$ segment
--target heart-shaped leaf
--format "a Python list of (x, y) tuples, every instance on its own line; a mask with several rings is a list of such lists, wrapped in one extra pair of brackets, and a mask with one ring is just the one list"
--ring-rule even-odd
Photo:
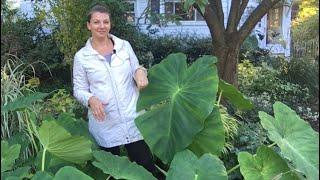
[(268, 179), (295, 180), (299, 179), (292, 171), (288, 166), (284, 159), (271, 149), (265, 146), (260, 146), (257, 151), (257, 152), (256, 156), (251, 154), (247, 152), (240, 152), (238, 155), (238, 159), (240, 166), (240, 170), (245, 179), (250, 180)]
[(149, 84), (147, 88), (141, 92), (138, 102), (137, 109), (140, 110), (147, 108), (147, 112), (135, 119), (135, 121), (145, 140), (153, 152), (163, 161), (167, 163), (171, 161), (175, 153), (184, 149), (191, 143), (194, 136), (203, 129), (205, 120), (212, 111), (214, 103), (216, 99), (218, 80), (217, 70), (215, 66), (216, 58), (211, 56), (207, 56), (197, 59), (188, 69), (185, 55), (180, 53), (170, 55), (160, 63), (152, 67), (149, 72)]
[(239, 109), (246, 110), (252, 109), (254, 107), (251, 101), (244, 97), (245, 96), (232, 85), (220, 79), (219, 82), (219, 91), (222, 92), (222, 96), (226, 98)]
[(271, 116), (264, 112), (259, 112), (259, 117), (261, 121), (262, 126), (268, 131), (268, 135), (271, 140), (277, 143), (281, 150), (281, 154), (285, 157), (292, 161), (296, 169), (302, 172), (306, 175), (308, 179), (319, 179), (319, 134), (313, 130), (309, 124), (305, 121), (301, 119), (294, 111), (284, 104), (280, 102), (276, 102), (273, 106), (275, 119)]
[(96, 161), (93, 162), (93, 165), (101, 169), (104, 173), (109, 174), (113, 177), (117, 179), (138, 180), (155, 180), (156, 178), (149, 172), (141, 166), (140, 166), (134, 162), (130, 162), (127, 157), (122, 157), (114, 155), (108, 152), (100, 151), (94, 151), (93, 154), (96, 160)]
[(80, 164), (86, 161), (91, 159), (91, 141), (81, 136), (73, 136), (62, 127), (58, 125), (55, 121), (44, 121), (39, 130), (39, 138), (41, 143), (46, 151), (48, 151), (59, 158), (71, 162)]
[(19, 144), (15, 144), (10, 146), (9, 145), (7, 141), (1, 141), (1, 173), (8, 170), (11, 170), (15, 162), (15, 161), (19, 156), (21, 146)]
[(178, 179), (189, 180), (207, 180), (211, 179), (220, 180), (227, 180), (227, 173), (222, 161), (216, 156), (207, 153), (200, 157), (200, 159), (189, 150), (184, 150), (184, 151), (177, 153), (171, 163), (170, 168), (167, 175), (167, 180), (174, 180)]
[(224, 146), (225, 142), (224, 126), (221, 120), (219, 108), (215, 106), (212, 112), (207, 118), (205, 122), (204, 128), (195, 136), (193, 141), (189, 148), (192, 151), (199, 157), (206, 153), (210, 153), (219, 156)]

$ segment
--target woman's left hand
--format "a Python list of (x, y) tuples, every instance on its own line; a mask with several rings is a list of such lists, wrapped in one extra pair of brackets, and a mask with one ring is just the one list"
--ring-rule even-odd
[(140, 90), (144, 88), (148, 85), (148, 80), (146, 71), (144, 69), (140, 69), (140, 68), (136, 70), (135, 74), (135, 78), (134, 78), (136, 82), (138, 89)]

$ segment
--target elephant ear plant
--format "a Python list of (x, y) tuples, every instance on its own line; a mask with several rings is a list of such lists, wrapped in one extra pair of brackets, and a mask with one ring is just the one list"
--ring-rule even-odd
[[(185, 54), (180, 53), (175, 54), (171, 54), (160, 63), (152, 67), (149, 71), (149, 86), (141, 92), (138, 102), (137, 111), (147, 109), (145, 113), (138, 117), (135, 121), (145, 140), (152, 150), (163, 162), (168, 163), (173, 159), (174, 154), (188, 147), (194, 141), (194, 137), (202, 131), (207, 123), (209, 126), (214, 124), (214, 122), (205, 123), (206, 119), (211, 120), (208, 116), (210, 115), (213, 109), (217, 94), (219, 81), (215, 64), (218, 60), (212, 56), (205, 56), (198, 59), (188, 67)], [(221, 122), (220, 125), (212, 128), (218, 128), (218, 134), (209, 134), (213, 138), (218, 137), (216, 143), (222, 147), (216, 147), (215, 153), (221, 152), (224, 142), (224, 134)], [(199, 138), (194, 143), (200, 141), (206, 141)], [(198, 149), (194, 146), (191, 146), (191, 149)], [(200, 156), (200, 150), (196, 150)]]

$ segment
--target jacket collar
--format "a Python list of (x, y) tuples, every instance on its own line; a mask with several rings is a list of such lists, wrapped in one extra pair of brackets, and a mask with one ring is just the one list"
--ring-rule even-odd
[[(94, 49), (93, 48), (91, 42), (92, 41), (92, 37), (90, 37), (87, 41), (85, 47), (84, 55), (86, 56), (99, 55), (101, 55)], [(117, 52), (119, 52), (122, 47), (124, 43), (125, 42), (121, 39), (111, 34), (110, 33), (110, 38), (113, 40), (114, 44), (114, 50)]]

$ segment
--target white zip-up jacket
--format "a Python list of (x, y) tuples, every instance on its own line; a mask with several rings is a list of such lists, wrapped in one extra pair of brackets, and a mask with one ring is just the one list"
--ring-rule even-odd
[[(77, 52), (74, 58), (73, 71), (73, 90), (75, 98), (88, 108), (89, 130), (99, 145), (107, 148), (130, 143), (143, 139), (133, 120), (137, 117), (136, 105), (139, 94), (139, 92), (134, 80), (134, 76), (135, 72), (139, 66), (138, 60), (129, 42), (112, 35), (111, 36), (114, 43), (114, 52), (112, 55), (110, 65), (105, 58), (92, 48), (91, 43), (91, 37), (87, 42), (85, 46)], [(88, 101), (91, 96), (96, 96), (104, 104), (106, 104), (104, 109), (106, 115), (104, 121), (98, 121), (95, 119), (91, 110), (88, 106)]]

